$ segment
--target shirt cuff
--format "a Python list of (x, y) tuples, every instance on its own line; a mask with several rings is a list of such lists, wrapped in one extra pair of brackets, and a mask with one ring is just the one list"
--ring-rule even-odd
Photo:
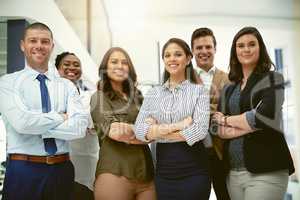
[(52, 119), (56, 122), (57, 122), (58, 125), (64, 122), (64, 119), (62, 115), (56, 112), (51, 112), (47, 113), (42, 113), (44, 114), (48, 117)]
[(253, 110), (248, 111), (244, 114), (246, 114), (246, 119), (249, 125), (252, 129), (256, 129), (256, 125), (255, 120), (256, 109), (251, 109)]
[(134, 131), (137, 139), (144, 142), (149, 142), (151, 141), (147, 139), (146, 136), (148, 132), (151, 125), (150, 123), (145, 123), (147, 122), (140, 124), (136, 126), (134, 126)]
[(185, 139), (188, 145), (191, 146), (196, 142), (197, 142), (197, 140), (193, 135), (188, 132), (190, 131), (184, 130), (183, 130), (179, 132), (181, 133), (181, 134)]

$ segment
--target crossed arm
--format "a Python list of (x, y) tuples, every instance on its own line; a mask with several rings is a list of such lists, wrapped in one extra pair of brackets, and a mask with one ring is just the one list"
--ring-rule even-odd
[(151, 141), (154, 140), (160, 139), (164, 139), (176, 141), (186, 141), (186, 139), (182, 136), (181, 131), (192, 124), (193, 120), (192, 121), (192, 117), (188, 117), (179, 122), (170, 124), (157, 124), (157, 121), (153, 118), (150, 117), (146, 119), (146, 122), (151, 124), (151, 125), (147, 134), (146, 133), (146, 138)]
[(220, 112), (216, 112), (213, 116), (213, 123), (217, 123), (219, 125), (217, 131), (218, 136), (224, 139), (230, 139), (242, 136), (250, 133), (254, 131), (250, 126), (246, 118), (246, 113), (245, 113), (238, 115), (226, 116), (222, 113)]

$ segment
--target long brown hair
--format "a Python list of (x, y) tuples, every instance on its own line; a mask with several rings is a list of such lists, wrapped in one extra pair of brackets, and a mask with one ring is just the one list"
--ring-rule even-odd
[(108, 62), (110, 57), (113, 52), (118, 51), (124, 54), (126, 59), (128, 63), (129, 71), (129, 75), (127, 80), (123, 81), (123, 91), (128, 95), (129, 95), (132, 88), (135, 92), (135, 88), (137, 79), (137, 76), (132, 62), (130, 58), (128, 53), (123, 49), (119, 47), (111, 47), (105, 54), (99, 67), (99, 72), (98, 70), (99, 77), (99, 81), (97, 85), (98, 90), (103, 90), (101, 91), (105, 92), (113, 90), (110, 80), (107, 74), (107, 68)]
[(249, 34), (250, 34), (256, 37), (258, 41), (259, 47), (259, 59), (257, 65), (254, 70), (253, 72), (260, 73), (264, 73), (270, 71), (270, 70), (272, 66), (276, 67), (275, 66), (271, 60), (262, 37), (258, 30), (254, 27), (245, 27), (238, 31), (238, 32), (234, 37), (231, 48), (230, 57), (229, 70), (230, 68), (229, 75), (229, 80), (234, 82), (236, 83), (240, 82), (243, 78), (242, 66), (237, 57), (236, 50), (236, 43), (239, 38), (244, 35)]
[[(189, 55), (192, 59), (193, 55), (188, 45), (184, 40), (177, 38), (171, 38), (165, 43), (162, 49), (162, 60), (164, 57), (166, 48), (171, 44), (174, 43), (180, 46), (183, 50), (187, 58)], [(186, 65), (185, 72), (185, 78), (189, 80), (193, 83), (197, 83), (196, 74), (193, 68), (193, 67), (191, 60), (187, 66)], [(170, 73), (166, 70), (164, 70), (163, 81), (164, 82), (165, 82), (169, 79), (170, 75)]]

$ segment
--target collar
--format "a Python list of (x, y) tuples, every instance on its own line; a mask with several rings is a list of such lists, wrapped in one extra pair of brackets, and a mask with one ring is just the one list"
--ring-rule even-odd
[(106, 93), (110, 100), (119, 99), (123, 99), (124, 101), (124, 99), (121, 94), (113, 90), (109, 90), (111, 91), (107, 91)]
[[(174, 88), (175, 90), (182, 89), (188, 84), (190, 83), (190, 81), (186, 79), (187, 80), (185, 80), (180, 83)], [(170, 87), (169, 80), (171, 79), (168, 79), (162, 86), (164, 89), (171, 90)]]
[(200, 75), (204, 73), (207, 74), (211, 74), (212, 76), (215, 72), (216, 70), (216, 68), (214, 65), (213, 68), (212, 66), (208, 72), (207, 72), (201, 68), (200, 67), (196, 67), (195, 70), (196, 71), (198, 75)]
[[(41, 73), (37, 71), (28, 65), (26, 63), (24, 70), (25, 68), (25, 71), (32, 80), (33, 80), (37, 79), (35, 78)], [(47, 70), (44, 74), (50, 82), (54, 77), (54, 70), (52, 68), (54, 67), (49, 67), (48, 72)]]

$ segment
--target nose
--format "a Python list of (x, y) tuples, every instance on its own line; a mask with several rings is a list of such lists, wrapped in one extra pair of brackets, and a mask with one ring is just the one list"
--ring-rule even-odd
[(250, 52), (250, 47), (247, 45), (246, 44), (244, 50), (248, 52), (249, 50)]
[(75, 67), (74, 64), (71, 64), (69, 67), (69, 69), (73, 70), (77, 69), (76, 65)]
[(42, 43), (39, 39), (35, 44), (35, 48), (39, 50), (42, 48)]
[(175, 61), (176, 59), (177, 58), (173, 55), (172, 54), (169, 58), (169, 61)]

